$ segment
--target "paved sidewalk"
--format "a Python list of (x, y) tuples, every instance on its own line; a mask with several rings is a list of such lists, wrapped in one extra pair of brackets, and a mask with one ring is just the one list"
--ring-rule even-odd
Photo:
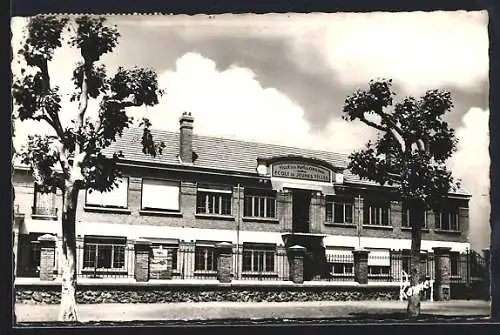
[[(375, 315), (387, 315), (405, 312), (407, 303), (396, 301), (336, 301), (328, 302), (242, 303), (226, 302), (184, 303), (138, 304), (82, 304), (77, 307), (80, 322), (133, 321), (187, 321), (237, 319), (242, 320), (277, 319), (312, 319), (337, 318), (341, 319)], [(421, 313), (427, 315), (439, 316), (476, 317), (487, 318), (490, 313), (490, 302), (477, 300), (469, 301), (462, 301), (455, 300), (446, 302), (422, 302)], [(15, 308), (18, 322), (45, 322), (57, 321), (59, 305), (49, 305), (17, 304)]]

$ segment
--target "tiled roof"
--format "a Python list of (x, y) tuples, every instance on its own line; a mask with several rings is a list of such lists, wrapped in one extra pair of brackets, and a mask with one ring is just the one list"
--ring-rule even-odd
[[(344, 182), (369, 186), (378, 186), (375, 182), (361, 179), (346, 169), (348, 162), (348, 155), (338, 153), (263, 143), (238, 140), (217, 137), (203, 136), (193, 134), (193, 150), (198, 156), (192, 167), (213, 169), (223, 171), (257, 175), (256, 169), (257, 165), (257, 158), (279, 156), (285, 156), (289, 155), (320, 159), (336, 167), (344, 169)], [(162, 154), (154, 157), (142, 153), (142, 129), (136, 128), (125, 129), (122, 137), (105, 151), (110, 153), (122, 150), (125, 159), (137, 162), (184, 166), (178, 159), (179, 147), (179, 133), (159, 130), (151, 130), (155, 141), (163, 141), (166, 146)], [(455, 193), (467, 195), (464, 189)]]

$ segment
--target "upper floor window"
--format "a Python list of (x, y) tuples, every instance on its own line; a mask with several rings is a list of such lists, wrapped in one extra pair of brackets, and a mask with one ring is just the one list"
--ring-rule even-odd
[(244, 216), (249, 217), (272, 218), (276, 218), (276, 196), (275, 192), (264, 190), (245, 190), (244, 203)]
[(390, 209), (388, 201), (373, 200), (365, 200), (364, 204), (363, 215), (363, 224), (366, 225), (389, 226), (391, 221), (389, 219), (390, 215)]
[(402, 210), (402, 227), (408, 227), (406, 228), (412, 227), (412, 224), (417, 222), (417, 220), (420, 220), (422, 224), (422, 228), (427, 229), (428, 227), (427, 212), (423, 209), (419, 210), (415, 209), (410, 209), (409, 206), (403, 203)]
[(42, 193), (39, 186), (35, 183), (34, 190), (35, 194), (34, 199), (32, 210), (32, 215), (51, 217), (57, 217), (58, 209), (56, 203), (57, 196), (55, 192), (46, 193)]
[(200, 214), (231, 215), (232, 190), (230, 187), (198, 187), (197, 192), (197, 208), (196, 212)]
[(177, 181), (162, 180), (156, 179), (142, 179), (142, 191), (141, 208), (147, 210), (165, 210), (178, 211), (180, 208), (180, 203), (179, 199), (180, 195), (179, 188), (179, 182)]
[(352, 200), (344, 199), (346, 200), (340, 199), (327, 199), (326, 206), (326, 220), (327, 222), (343, 224), (354, 224), (353, 218), (354, 204)]
[(94, 190), (87, 190), (86, 195), (86, 200), (85, 204), (88, 206), (106, 207), (115, 208), (127, 208), (128, 204), (128, 178), (123, 178), (118, 181), (118, 185), (109, 191), (101, 192)]
[(452, 231), (460, 231), (459, 221), (459, 217), (458, 208), (444, 208), (436, 210), (434, 213), (435, 215), (435, 227), (437, 230)]

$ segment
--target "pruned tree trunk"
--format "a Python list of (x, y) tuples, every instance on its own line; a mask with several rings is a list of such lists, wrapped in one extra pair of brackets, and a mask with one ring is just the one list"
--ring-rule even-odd
[(76, 236), (75, 227), (78, 189), (70, 184), (66, 186), (63, 198), (62, 229), (62, 276), (61, 299), (59, 321), (77, 321), (76, 302), (76, 288), (77, 282), (76, 259)]
[(408, 299), (407, 312), (407, 317), (411, 318), (415, 318), (419, 317), (421, 304), (419, 285), (420, 279), (420, 261), (422, 229), (422, 225), (419, 221), (418, 223), (412, 225), (411, 236), (410, 266), (410, 287)]

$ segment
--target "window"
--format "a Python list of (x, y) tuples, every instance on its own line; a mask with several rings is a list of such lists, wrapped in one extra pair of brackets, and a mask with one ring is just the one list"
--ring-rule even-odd
[(249, 190), (245, 191), (244, 202), (244, 216), (247, 217), (274, 218), (276, 218), (276, 196), (275, 192), (272, 192), (260, 190)]
[(389, 211), (390, 213), (389, 204), (387, 201), (377, 201), (371, 200), (373, 201), (365, 201), (364, 205), (363, 216), (363, 224), (365, 225), (390, 226), (389, 216), (390, 217)]
[(125, 260), (126, 238), (89, 237), (85, 237), (84, 242), (84, 251), (83, 268), (90, 268), (101, 269), (120, 270), (125, 269)]
[(168, 250), (169, 254), (172, 255), (172, 270), (177, 270), (178, 268), (177, 263), (178, 265), (178, 244), (164, 243), (153, 243), (152, 245), (152, 249), (161, 249)]
[(57, 217), (57, 212), (58, 210), (56, 204), (56, 193), (54, 192), (48, 193), (44, 193), (40, 192), (39, 187), (36, 183), (34, 189), (35, 193), (34, 200), (32, 211), (32, 215), (55, 217)]
[(243, 272), (275, 272), (275, 263), (276, 245), (244, 244), (243, 247)]
[(460, 254), (457, 252), (450, 252), (450, 275), (453, 276), (459, 276), (459, 260)]
[(460, 231), (458, 209), (448, 208), (435, 211), (435, 225), (436, 229), (440, 230), (449, 231)]
[(370, 275), (381, 276), (385, 276), (390, 274), (391, 263), (390, 256), (390, 251), (387, 249), (370, 249), (368, 257), (368, 272)]
[(179, 181), (173, 181), (153, 179), (142, 179), (142, 193), (141, 208), (147, 210), (154, 210), (177, 211), (180, 209), (179, 202)]
[(227, 215), (231, 215), (231, 209), (232, 189), (220, 187), (218, 188), (198, 187), (197, 194), (197, 214), (204, 214)]
[(118, 181), (118, 185), (111, 190), (106, 192), (101, 192), (94, 190), (87, 190), (86, 195), (86, 205), (89, 206), (105, 207), (116, 208), (127, 208), (128, 204), (128, 178), (123, 178)]
[(216, 254), (215, 243), (197, 243), (195, 247), (195, 271), (217, 271), (217, 263)]
[(329, 222), (343, 224), (354, 224), (353, 217), (353, 210), (354, 206), (353, 201), (349, 200), (336, 200), (334, 201), (327, 201), (326, 206), (326, 221)]
[(353, 256), (351, 248), (328, 248), (325, 250), (327, 262), (331, 267), (331, 273), (335, 275), (353, 275)]
[(410, 210), (410, 208), (404, 204), (403, 203), (402, 212), (402, 227), (405, 227), (410, 228), (413, 220), (423, 220), (423, 228), (426, 229), (428, 228), (427, 216), (427, 212), (424, 210), (415, 210), (417, 209)]

